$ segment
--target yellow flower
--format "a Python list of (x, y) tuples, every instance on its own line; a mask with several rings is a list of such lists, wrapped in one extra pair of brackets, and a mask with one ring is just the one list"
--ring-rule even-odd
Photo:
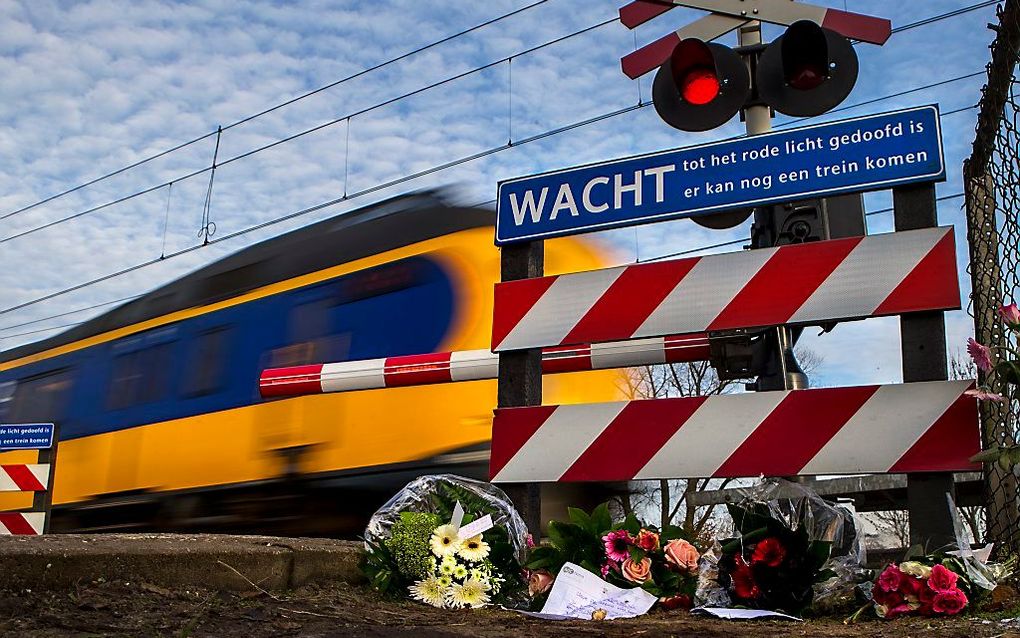
[(469, 579), (462, 585), (453, 585), (448, 596), (448, 601), (456, 606), (469, 606), (475, 608), (481, 607), (489, 603), (489, 598), (487, 589), (482, 583), (475, 579)]
[(471, 562), (477, 562), (486, 558), (489, 554), (490, 548), (488, 544), (482, 540), (482, 536), (478, 535), (463, 541), (458, 549), (458, 554), (463, 558)]
[(463, 565), (459, 564), (454, 567), (453, 576), (458, 579), (464, 579), (468, 574), (468, 569)]
[(452, 525), (443, 525), (435, 529), (430, 540), (430, 544), (432, 551), (436, 556), (443, 557), (453, 554), (458, 550), (460, 543), (458, 535), (458, 529)]

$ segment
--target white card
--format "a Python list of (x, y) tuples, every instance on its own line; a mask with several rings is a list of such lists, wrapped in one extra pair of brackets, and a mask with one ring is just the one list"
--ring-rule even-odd
[(554, 582), (548, 598), (540, 614), (531, 613), (527, 615), (550, 619), (564, 619), (568, 618), (591, 619), (594, 610), (601, 609), (607, 612), (606, 619), (635, 617), (647, 613), (657, 600), (655, 596), (638, 587), (631, 589), (623, 589), (606, 582), (598, 576), (575, 564), (567, 562), (561, 569)]
[(797, 621), (802, 621), (802, 619), (797, 617), (777, 612), (765, 610), (725, 608), (699, 607), (691, 610), (693, 613), (704, 613), (721, 619), (736, 620), (751, 620), (761, 618), (774, 618), (787, 619)]
[(486, 515), (466, 525), (460, 529), (459, 537), (462, 539), (468, 539), (483, 533), (494, 527), (491, 515)]
[(452, 515), (450, 523), (453, 527), (459, 530), (464, 516), (464, 510), (462, 506), (459, 501), (455, 505)]

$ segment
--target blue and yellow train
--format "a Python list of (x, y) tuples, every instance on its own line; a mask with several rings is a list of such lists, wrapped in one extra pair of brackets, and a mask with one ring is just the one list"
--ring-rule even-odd
[[(256, 384), (262, 368), (487, 347), (491, 323), (492, 285), (498, 279), (499, 255), (493, 244), (492, 211), (448, 205), (439, 192), (424, 192), (401, 197), (317, 223), (252, 246), (56, 336), (0, 354), (0, 422), (54, 421), (61, 427), (55, 481), (53, 530), (200, 530), (324, 534), (348, 532), (362, 526), (366, 514), (412, 476), (443, 470), (482, 477), (485, 471), (496, 387), (494, 380), (261, 401)], [(544, 395), (550, 403), (607, 400), (617, 397), (616, 372), (606, 371), (547, 376)], [(560, 239), (547, 243), (546, 270), (551, 273), (592, 269), (602, 265), (598, 251), (575, 239)], [(30, 506), (30, 495), (0, 495), (0, 510)], [(33, 462), (33, 451), (0, 454), (0, 462)]]

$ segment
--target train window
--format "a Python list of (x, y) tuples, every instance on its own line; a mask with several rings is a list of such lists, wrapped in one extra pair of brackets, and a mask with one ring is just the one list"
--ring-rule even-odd
[(165, 342), (122, 354), (114, 358), (107, 402), (109, 409), (121, 409), (139, 404), (153, 402), (165, 397), (170, 378), (171, 350), (172, 342)]
[(65, 415), (72, 382), (72, 370), (66, 369), (19, 380), (10, 401), (10, 407), (7, 417), (11, 422), (52, 422), (62, 420)]
[(0, 423), (8, 421), (11, 408), (11, 403), (16, 385), (16, 381), (8, 381), (4, 382), (0, 382)]
[(288, 345), (273, 350), (270, 355), (269, 367), (283, 367), (343, 360), (347, 358), (350, 349), (351, 339), (351, 332), (336, 332), (334, 325), (337, 306), (334, 296), (330, 295), (321, 299), (293, 307), (288, 315), (287, 335)]
[(183, 395), (193, 397), (208, 395), (214, 393), (222, 387), (226, 364), (229, 329), (221, 327), (203, 333), (197, 336), (191, 344), (182, 390)]

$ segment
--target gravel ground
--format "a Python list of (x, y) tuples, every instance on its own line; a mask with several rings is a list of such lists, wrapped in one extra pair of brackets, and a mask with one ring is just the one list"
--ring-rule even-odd
[(83, 584), (68, 591), (0, 591), (0, 636), (34, 637), (83, 636), (267, 637), (272, 636), (333, 637), (337, 636), (496, 637), (525, 635), (556, 636), (652, 636), (777, 638), (783, 636), (865, 637), (907, 638), (913, 636), (933, 636), (991, 638), (1020, 638), (1020, 622), (1002, 622), (1000, 618), (1020, 615), (1017, 607), (994, 615), (947, 620), (903, 619), (892, 621), (865, 620), (846, 626), (841, 619), (815, 619), (802, 623), (767, 621), (737, 623), (693, 617), (685, 612), (661, 612), (634, 619), (598, 622), (590, 621), (552, 622), (528, 618), (514, 612), (490, 609), (481, 610), (441, 611), (415, 602), (390, 602), (359, 586), (305, 587), (283, 595), (256, 591), (236, 593), (191, 589), (173, 590), (145, 583), (115, 581)]

